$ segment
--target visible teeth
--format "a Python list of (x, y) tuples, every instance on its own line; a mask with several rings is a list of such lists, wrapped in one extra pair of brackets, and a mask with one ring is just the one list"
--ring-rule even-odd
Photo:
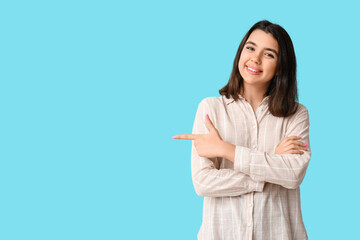
[(259, 72), (261, 71), (257, 71), (249, 67), (247, 68), (250, 70), (255, 72)]

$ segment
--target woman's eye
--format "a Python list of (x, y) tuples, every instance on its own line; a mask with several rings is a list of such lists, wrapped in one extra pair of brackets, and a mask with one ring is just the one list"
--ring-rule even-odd
[(270, 56), (268, 57), (274, 58), (274, 56), (273, 55), (269, 53), (265, 53), (265, 55)]
[(254, 50), (252, 47), (248, 46), (247, 45), (246, 49), (253, 50)]

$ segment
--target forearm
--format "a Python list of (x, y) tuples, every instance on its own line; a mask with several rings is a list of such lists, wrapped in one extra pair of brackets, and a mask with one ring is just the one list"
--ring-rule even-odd
[(245, 174), (250, 176), (253, 180), (268, 182), (281, 185), (287, 188), (297, 188), (303, 180), (309, 160), (310, 160), (311, 152), (307, 152), (303, 155), (295, 154), (285, 154), (281, 155), (277, 154), (271, 154), (254, 150), (241, 146), (237, 146), (227, 142), (223, 142), (220, 147), (221, 151), (219, 155), (233, 162), (234, 164), (234, 169), (240, 171)]
[(236, 146), (234, 165), (234, 169), (249, 175), (253, 180), (269, 182), (280, 185), (286, 188), (293, 189), (298, 188), (304, 178), (311, 154), (310, 150), (301, 155), (299, 154), (282, 154), (282, 155), (263, 152), (240, 146)]
[(240, 196), (241, 195), (256, 191), (261, 192), (263, 191), (264, 183), (263, 181), (258, 181), (254, 180), (248, 175), (236, 170), (232, 169), (218, 169), (214, 163), (214, 159), (210, 159), (202, 157), (198, 155), (194, 146), (192, 148), (192, 178), (194, 187), (196, 192), (199, 196), (215, 197)]
[(235, 153), (236, 147), (235, 145), (228, 142), (223, 141), (222, 144), (221, 149), (222, 149), (220, 158), (221, 157), (228, 159), (229, 161), (234, 162), (235, 157)]

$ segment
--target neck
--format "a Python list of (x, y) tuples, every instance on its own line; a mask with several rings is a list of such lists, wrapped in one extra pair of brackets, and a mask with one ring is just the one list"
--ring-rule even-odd
[(246, 85), (244, 84), (242, 91), (239, 93), (247, 100), (245, 101), (249, 102), (253, 109), (255, 111), (262, 101), (266, 96), (267, 87), (269, 86), (260, 87), (252, 85)]

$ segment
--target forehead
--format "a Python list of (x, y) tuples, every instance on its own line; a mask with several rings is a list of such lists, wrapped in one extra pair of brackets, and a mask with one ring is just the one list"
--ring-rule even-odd
[(250, 41), (255, 43), (257, 46), (265, 48), (271, 48), (277, 50), (278, 50), (278, 43), (271, 33), (265, 33), (264, 31), (257, 29), (250, 34), (250, 35), (246, 42)]

